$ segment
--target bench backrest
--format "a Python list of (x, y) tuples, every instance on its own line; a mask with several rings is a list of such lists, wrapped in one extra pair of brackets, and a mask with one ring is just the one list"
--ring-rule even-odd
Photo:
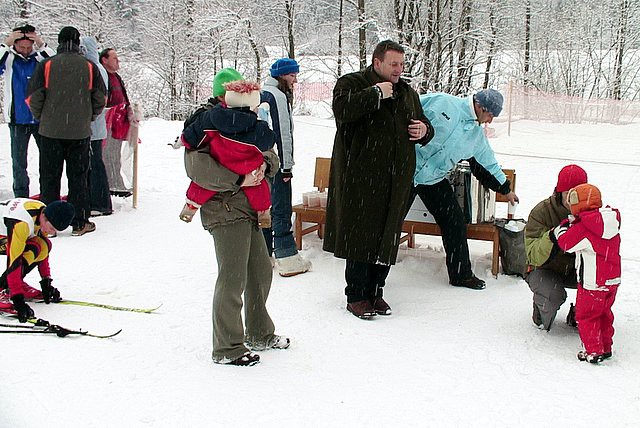
[(319, 191), (324, 192), (328, 188), (329, 182), (330, 170), (331, 162), (331, 158), (325, 158), (317, 157), (316, 160), (314, 180), (314, 185)]

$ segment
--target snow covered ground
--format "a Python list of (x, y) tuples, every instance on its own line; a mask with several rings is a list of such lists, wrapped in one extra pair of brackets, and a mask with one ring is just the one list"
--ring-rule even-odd
[[(601, 188), (604, 202), (620, 208), (622, 214), (623, 282), (615, 306), (614, 358), (598, 366), (578, 362), (575, 355), (581, 346), (576, 330), (564, 324), (568, 303), (561, 308), (554, 328), (549, 333), (535, 329), (531, 321), (531, 294), (525, 282), (515, 277), (490, 275), (491, 243), (471, 241), (473, 271), (488, 281), (484, 292), (449, 287), (440, 238), (419, 236), (416, 250), (401, 246), (398, 264), (391, 270), (385, 296), (395, 312), (391, 316), (363, 322), (345, 311), (343, 262), (322, 251), (318, 235), (305, 235), (302, 254), (315, 263), (312, 272), (291, 278), (274, 277), (268, 305), (279, 333), (292, 337), (290, 350), (262, 352), (260, 365), (244, 369), (211, 363), (211, 300), (217, 270), (212, 239), (197, 220), (188, 225), (178, 219), (188, 181), (183, 171), (182, 153), (167, 146), (181, 130), (181, 123), (149, 119), (141, 129), (139, 208), (133, 209), (130, 200), (114, 199), (115, 215), (95, 219), (97, 232), (74, 238), (68, 229), (56, 238), (51, 262), (55, 284), (66, 298), (140, 307), (163, 306), (153, 315), (62, 305), (34, 304), (37, 316), (62, 325), (103, 334), (123, 328), (121, 335), (111, 339), (2, 334), (0, 338), (4, 366), (0, 407), (0, 427), (144, 427), (261, 425), (290, 427), (369, 426), (636, 426), (640, 420), (640, 286), (640, 224), (635, 218), (640, 209), (640, 124), (624, 126), (555, 124), (523, 121), (514, 123), (509, 138), (506, 123), (493, 124), (498, 136), (491, 141), (503, 166), (517, 170), (518, 215), (523, 216), (553, 190), (558, 170), (567, 163), (577, 162), (587, 170), (590, 181)], [(334, 127), (332, 120), (297, 116), (294, 200), (299, 201), (303, 192), (311, 189), (315, 156), (331, 155)], [(0, 125), (0, 200), (12, 197), (8, 129)], [(31, 149), (32, 192), (37, 193), (37, 150)], [(37, 286), (38, 277), (32, 274), (27, 280)]]

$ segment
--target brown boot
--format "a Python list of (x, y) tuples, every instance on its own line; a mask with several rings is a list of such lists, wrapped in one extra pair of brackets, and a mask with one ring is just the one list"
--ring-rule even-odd
[(363, 319), (369, 319), (376, 316), (376, 312), (369, 300), (364, 300), (360, 301), (354, 302), (347, 304), (347, 310), (357, 317)]
[(379, 297), (374, 299), (371, 303), (377, 315), (382, 315), (384, 316), (391, 315), (392, 311), (390, 307), (387, 303), (382, 297)]

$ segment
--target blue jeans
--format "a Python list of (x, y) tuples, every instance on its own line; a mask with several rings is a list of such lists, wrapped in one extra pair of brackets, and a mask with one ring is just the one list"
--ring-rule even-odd
[(90, 209), (101, 212), (103, 214), (107, 214), (112, 212), (112, 204), (109, 189), (109, 184), (105, 167), (102, 156), (102, 152), (103, 140), (91, 140), (90, 147), (90, 169), (88, 178), (88, 182), (90, 197)]
[(15, 197), (29, 197), (29, 186), (30, 182), (27, 170), (27, 164), (28, 146), (30, 138), (33, 135), (36, 144), (40, 149), (40, 136), (38, 132), (39, 124), (14, 124), (10, 123), (9, 125), (11, 144), (11, 149), (13, 176), (13, 191)]
[(271, 193), (272, 203), (271, 213), (272, 219), (272, 229), (263, 229), (269, 255), (275, 253), (275, 258), (282, 258), (292, 256), (297, 254), (297, 247), (293, 236), (291, 219), (292, 215), (292, 195), (291, 180), (285, 182), (279, 170), (272, 181)]

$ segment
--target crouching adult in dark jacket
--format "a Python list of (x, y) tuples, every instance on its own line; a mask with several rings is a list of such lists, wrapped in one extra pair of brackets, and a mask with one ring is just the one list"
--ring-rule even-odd
[[(526, 280), (533, 294), (533, 321), (536, 326), (549, 330), (561, 305), (565, 302), (567, 295), (565, 288), (577, 289), (577, 279), (575, 267), (575, 255), (563, 252), (550, 238), (553, 229), (570, 215), (570, 207), (567, 200), (568, 191), (576, 186), (587, 182), (587, 174), (582, 168), (576, 165), (567, 165), (560, 171), (553, 195), (537, 204), (530, 212), (525, 230), (525, 245), (530, 272), (526, 275)], [(571, 322), (572, 313), (567, 319)]]
[(373, 53), (372, 65), (361, 71), (345, 75), (338, 80), (333, 93), (333, 109), (337, 128), (332, 157), (327, 209), (326, 233), (324, 241), (324, 250), (331, 252), (337, 257), (346, 259), (346, 281), (347, 309), (359, 318), (369, 318), (375, 315), (390, 315), (391, 309), (381, 296), (391, 264), (395, 264), (399, 243), (401, 228), (412, 186), (412, 180), (415, 167), (415, 143), (426, 143), (432, 135), (432, 129), (423, 113), (417, 93), (399, 78), (403, 70), (404, 50), (398, 43), (385, 41), (378, 44)]
[(40, 198), (45, 204), (60, 199), (60, 183), (63, 167), (65, 163), (69, 190), (68, 200), (75, 207), (76, 215), (72, 224), (73, 228), (72, 235), (79, 236), (95, 230), (95, 224), (88, 221), (89, 207), (87, 180), (90, 158), (89, 152), (91, 131), (91, 123), (100, 113), (104, 107), (106, 99), (104, 83), (97, 67), (81, 55), (79, 50), (80, 36), (78, 30), (72, 27), (65, 27), (59, 33), (57, 54), (38, 65), (30, 82), (27, 101), (35, 118), (40, 121), (39, 132), (42, 138), (40, 148)]

